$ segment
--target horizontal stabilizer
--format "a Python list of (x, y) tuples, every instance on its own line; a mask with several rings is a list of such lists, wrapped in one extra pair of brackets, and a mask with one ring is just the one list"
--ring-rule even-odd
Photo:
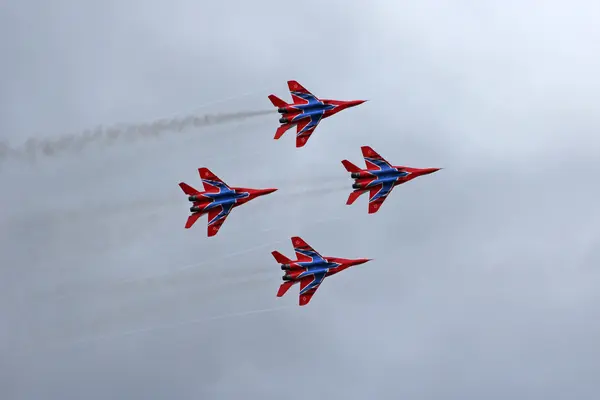
[(276, 96), (272, 94), (268, 96), (269, 99), (275, 107), (283, 107), (281, 108), (288, 106), (288, 104), (284, 101)]
[(187, 195), (195, 195), (199, 193), (200, 192), (187, 184), (183, 182), (180, 182), (179, 185), (183, 192)]
[(291, 281), (287, 281), (281, 284), (277, 294), (277, 297), (281, 297), (297, 282)]
[(367, 192), (368, 191), (362, 190), (358, 190), (360, 191), (355, 191), (351, 192), (349, 196), (346, 204), (348, 205), (352, 205), (361, 195)]
[(279, 252), (277, 251), (273, 251), (272, 254), (276, 261), (280, 264), (290, 264), (294, 262)]
[(348, 172), (352, 173), (361, 171), (361, 169), (351, 162), (347, 160), (343, 160), (342, 163)]
[(187, 229), (191, 228), (200, 217), (201, 215), (201, 213), (193, 213), (195, 214), (191, 214), (188, 218), (185, 227), (185, 229)]
[(293, 125), (291, 124), (284, 124), (279, 127), (276, 132), (274, 138), (276, 140), (280, 139), (286, 131), (290, 129)]

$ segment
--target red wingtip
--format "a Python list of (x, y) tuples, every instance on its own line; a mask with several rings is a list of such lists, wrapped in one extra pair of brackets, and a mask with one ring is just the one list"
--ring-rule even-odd
[(303, 306), (307, 305), (310, 301), (312, 297), (312, 296), (305, 295), (301, 295), (299, 298), (299, 306)]

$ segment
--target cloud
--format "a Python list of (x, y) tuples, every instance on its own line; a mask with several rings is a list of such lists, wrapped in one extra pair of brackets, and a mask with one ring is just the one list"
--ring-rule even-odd
[[(22, 143), (32, 137), (43, 143), (101, 124), (112, 127), (116, 121), (151, 121), (227, 97), (237, 97), (193, 116), (269, 109), (268, 93), (287, 98), (286, 79), (296, 79), (320, 97), (372, 100), (322, 122), (304, 149), (295, 149), (293, 130), (275, 142), (276, 120), (267, 117), (214, 125), (182, 136), (166, 130), (154, 140), (68, 153), (29, 165), (7, 160), (1, 169), (0, 254), (0, 392), (5, 399), (85, 397), (238, 399), (305, 398), (393, 398), (597, 398), (598, 283), (599, 237), (597, 138), (598, 56), (596, 51), (598, 7), (591, 2), (497, 3), (426, 2), (406, 4), (377, 1), (366, 7), (347, 2), (270, 3), (126, 2), (54, 2), (51, 7), (24, 1), (12, 4), (3, 15), (0, 43), (7, 49), (2, 77), (0, 143)], [(203, 218), (193, 230), (182, 229), (189, 207), (176, 184), (182, 180), (196, 186), (199, 166), (207, 166), (231, 185), (281, 188), (278, 192), (235, 210), (215, 238), (207, 239)], [(376, 259), (325, 281), (308, 307), (297, 307), (297, 289), (276, 299), (281, 274), (269, 251), (293, 256), (289, 236), (300, 235), (324, 255)], [(445, 169), (396, 188), (377, 215), (368, 215), (365, 198), (345, 206), (351, 183), (339, 160), (359, 162), (361, 145), (370, 145), (394, 164)], [(270, 313), (251, 312), (287, 306), (291, 308)]]

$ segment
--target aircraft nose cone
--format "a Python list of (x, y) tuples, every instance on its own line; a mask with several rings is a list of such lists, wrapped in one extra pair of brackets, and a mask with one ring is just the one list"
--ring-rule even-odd
[(368, 101), (369, 100), (354, 100), (356, 101), (351, 101), (349, 105), (351, 107), (359, 105), (364, 103)]
[(272, 188), (268, 189), (264, 189), (261, 191), (261, 195), (271, 194), (272, 193), (278, 190), (277, 188)]
[(374, 259), (370, 259), (364, 258), (363, 259), (359, 259), (355, 261), (355, 265), (358, 265), (366, 263), (373, 260)]
[(428, 168), (423, 170), (423, 175), (430, 174), (438, 171), (444, 168)]

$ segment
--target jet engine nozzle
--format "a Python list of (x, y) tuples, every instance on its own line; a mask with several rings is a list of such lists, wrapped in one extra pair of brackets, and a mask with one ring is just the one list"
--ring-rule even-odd
[(194, 206), (190, 208), (190, 212), (199, 212), (202, 210), (198, 207)]
[(285, 264), (281, 265), (281, 270), (282, 270), (286, 271), (291, 269), (290, 265), (288, 264)]
[(354, 172), (352, 173), (351, 174), (351, 178), (356, 179), (360, 178), (361, 174), (358, 172)]
[(288, 110), (284, 108), (281, 108), (281, 107), (277, 109), (278, 113), (284, 114), (288, 113)]
[(353, 189), (362, 189), (366, 186), (364, 184), (354, 183), (352, 186)]
[(282, 278), (282, 280), (286, 281), (290, 281), (293, 280), (290, 276), (286, 274), (286, 276), (285, 274)]
[(279, 121), (280, 123), (284, 124), (289, 122), (289, 120), (287, 118), (283, 117), (284, 118), (280, 118)]
[(188, 200), (191, 202), (195, 202), (199, 200), (198, 197), (199, 196), (192, 195), (188, 197)]

